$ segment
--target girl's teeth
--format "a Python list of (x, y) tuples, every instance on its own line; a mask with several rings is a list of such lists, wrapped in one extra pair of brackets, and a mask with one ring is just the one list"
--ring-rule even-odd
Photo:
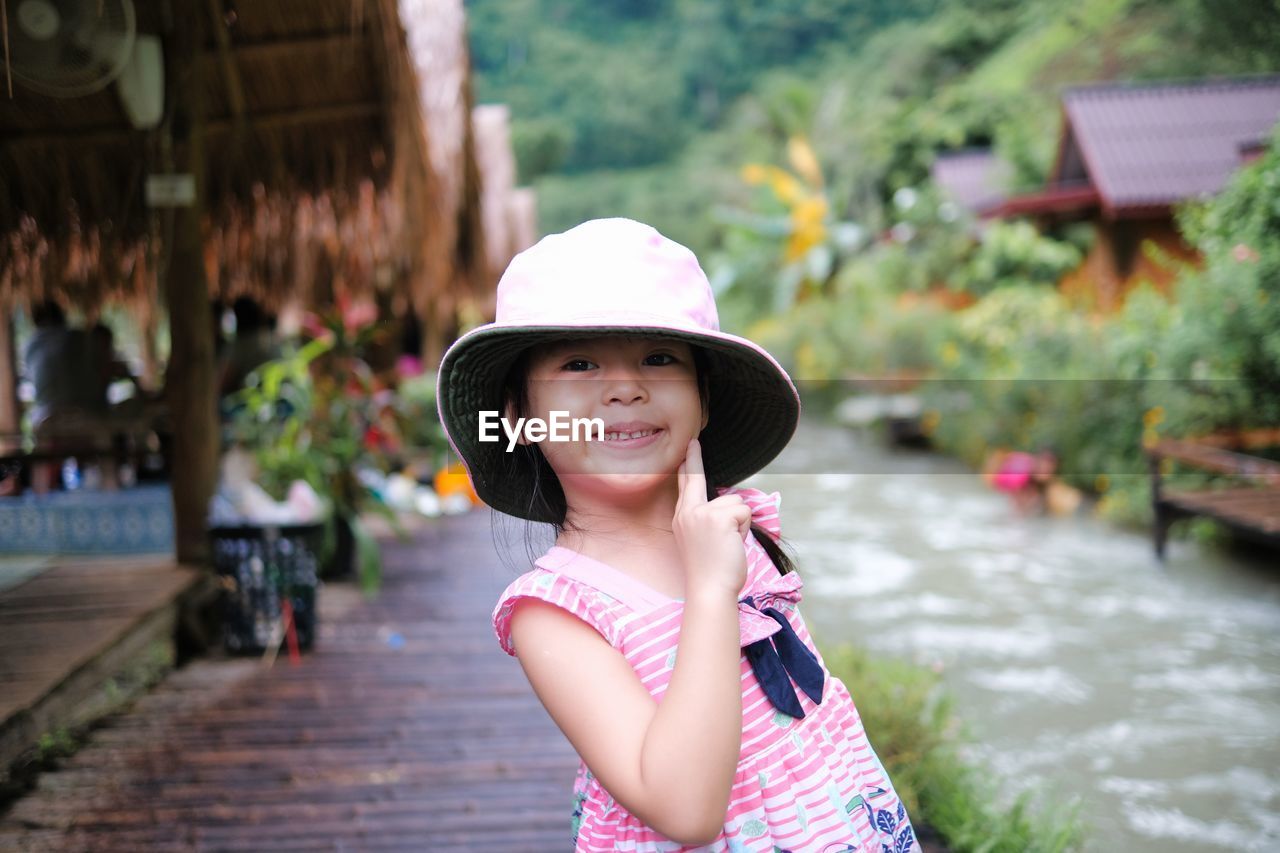
[(648, 430), (629, 433), (617, 433), (619, 432), (607, 433), (605, 436), (606, 440), (631, 439), (642, 437), (652, 434), (655, 430)]

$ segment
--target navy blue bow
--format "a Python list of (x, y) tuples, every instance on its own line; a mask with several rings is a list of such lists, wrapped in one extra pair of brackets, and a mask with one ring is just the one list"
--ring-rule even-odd
[(805, 713), (791, 683), (792, 679), (816, 705), (822, 702), (825, 676), (821, 665), (814, 654), (798, 636), (785, 616), (774, 607), (756, 608), (753, 596), (747, 596), (739, 601), (753, 612), (772, 618), (779, 627), (770, 631), (768, 635), (748, 643), (742, 647), (764, 692), (777, 709), (794, 717), (804, 718)]

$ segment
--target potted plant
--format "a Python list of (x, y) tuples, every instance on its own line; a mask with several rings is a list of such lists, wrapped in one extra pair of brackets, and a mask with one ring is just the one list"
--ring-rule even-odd
[(361, 512), (376, 511), (386, 516), (396, 531), (400, 529), (393, 513), (361, 473), (386, 468), (399, 443), (395, 418), (387, 416), (392, 397), (362, 357), (380, 333), (374, 306), (340, 297), (335, 311), (307, 316), (305, 342), (255, 370), (237, 396), (231, 431), (235, 440), (254, 451), (262, 487), (278, 498), (294, 480), (303, 479), (331, 504), (326, 575), (340, 577), (357, 571), (362, 587), (371, 595), (381, 583), (381, 557), (376, 543), (360, 523)]
[(429, 481), (435, 472), (446, 466), (449, 448), (445, 434), (437, 413), (436, 396), (436, 377), (434, 372), (401, 368), (393, 404), (395, 418), (402, 442), (401, 459), (414, 468), (419, 480)]

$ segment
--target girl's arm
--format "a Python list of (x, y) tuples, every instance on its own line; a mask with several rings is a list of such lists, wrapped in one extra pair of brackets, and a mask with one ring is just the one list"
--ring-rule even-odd
[(608, 792), (631, 813), (670, 839), (689, 844), (708, 844), (722, 831), (741, 747), (742, 712), (740, 632), (736, 599), (746, 579), (745, 537), (750, 533), (750, 508), (734, 493), (709, 500), (699, 441), (692, 439), (677, 474), (679, 493), (671, 528), (683, 562), (686, 595), (675, 666), (661, 704), (654, 701), (624, 657), (589, 625), (549, 604), (537, 601), (514, 610), (510, 626), (518, 658), (545, 707)]
[(740, 637), (736, 594), (728, 590), (688, 589), (674, 671), (661, 704), (655, 702), (621, 653), (585, 622), (551, 604), (533, 599), (522, 600), (513, 612), (510, 629), (517, 656), (536, 694), (587, 766), (619, 804), (657, 832), (682, 844), (707, 844), (722, 831), (741, 747)]

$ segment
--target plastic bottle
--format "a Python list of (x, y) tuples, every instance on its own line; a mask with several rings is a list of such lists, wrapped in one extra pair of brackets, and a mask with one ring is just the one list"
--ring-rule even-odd
[(62, 468), (62, 477), (64, 488), (69, 491), (78, 489), (81, 485), (81, 476), (77, 462), (74, 457), (68, 457), (64, 462)]

